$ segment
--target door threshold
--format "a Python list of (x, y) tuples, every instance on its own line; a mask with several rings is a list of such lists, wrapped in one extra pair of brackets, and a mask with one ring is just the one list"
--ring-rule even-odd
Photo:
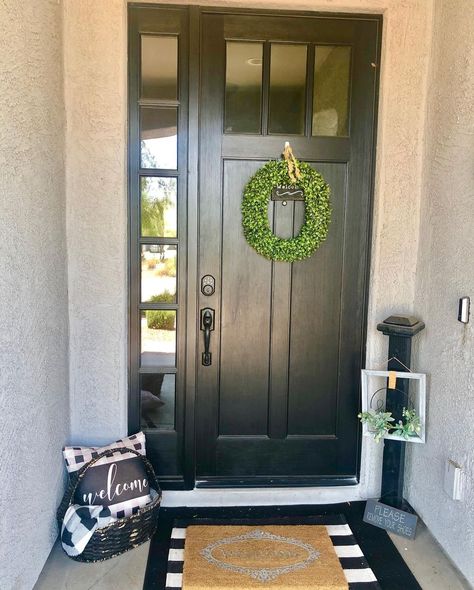
[(343, 502), (350, 502), (366, 500), (365, 488), (361, 488), (360, 484), (355, 486), (302, 487), (266, 488), (197, 488), (187, 491), (165, 490), (163, 494), (162, 507), (195, 507), (266, 506), (315, 504), (331, 504)]
[(281, 488), (318, 487), (347, 486), (353, 486), (359, 484), (358, 479), (354, 476), (300, 476), (294, 477), (289, 476), (285, 477), (210, 477), (196, 480), (195, 488), (264, 488), (268, 489)]

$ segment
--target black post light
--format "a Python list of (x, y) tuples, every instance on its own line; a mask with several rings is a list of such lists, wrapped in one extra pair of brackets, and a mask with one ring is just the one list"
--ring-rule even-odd
[[(377, 325), (377, 329), (389, 337), (388, 364), (386, 370), (404, 372), (411, 367), (411, 358), (412, 340), (415, 335), (425, 328), (425, 323), (413, 317), (393, 315)], [(403, 510), (409, 508), (403, 498), (404, 474), (406, 442), (394, 440), (384, 440), (384, 446), (382, 475), (381, 502)], [(408, 406), (408, 392), (409, 385), (408, 380), (401, 380), (396, 389), (387, 390), (386, 411), (391, 412), (396, 421), (402, 418), (402, 409)]]

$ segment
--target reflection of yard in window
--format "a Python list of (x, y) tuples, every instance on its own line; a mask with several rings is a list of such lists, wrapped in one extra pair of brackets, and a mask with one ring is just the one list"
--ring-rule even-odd
[(156, 303), (160, 302), (165, 303), (176, 303), (176, 246), (152, 246), (144, 245), (142, 248), (142, 262), (141, 266), (142, 272), (142, 301)]
[[(142, 337), (143, 351), (156, 352), (175, 352), (175, 311), (163, 310), (155, 311), (146, 311), (148, 318), (143, 316), (141, 321), (142, 333)], [(150, 322), (153, 325), (164, 325), (163, 329), (157, 328), (149, 327)], [(165, 313), (165, 316), (155, 315)], [(159, 318), (153, 324), (154, 318)]]
[(141, 351), (142, 349), (141, 362), (142, 366), (154, 366), (158, 367), (171, 366), (175, 366), (176, 360), (176, 310), (147, 310), (141, 312)]
[(160, 177), (143, 177), (141, 180), (141, 232), (143, 236), (152, 237), (176, 237), (177, 233), (177, 182), (176, 178)]

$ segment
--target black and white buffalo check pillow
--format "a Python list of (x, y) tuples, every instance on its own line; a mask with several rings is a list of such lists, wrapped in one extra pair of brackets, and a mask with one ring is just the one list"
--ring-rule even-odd
[[(125, 438), (120, 439), (104, 447), (85, 447), (81, 446), (67, 447), (63, 447), (63, 453), (68, 473), (73, 473), (95, 458), (101, 453), (105, 451), (117, 448), (131, 448), (138, 452), (142, 455), (146, 456), (145, 439), (145, 435), (143, 431)], [(117, 459), (104, 457), (97, 463), (98, 465), (112, 462)], [(136, 457), (133, 453), (121, 455), (125, 458)]]
[[(117, 451), (109, 457), (103, 457), (88, 469), (77, 487), (74, 499), (75, 504), (85, 506), (101, 505), (109, 508), (112, 516), (116, 518), (123, 518), (136, 513), (142, 507), (151, 501), (150, 489), (146, 470), (140, 458), (132, 452), (123, 454)], [(77, 446), (63, 448), (63, 454), (68, 472), (73, 476), (82, 467), (105, 451), (120, 448), (131, 448), (142, 455), (146, 454), (144, 433), (140, 432), (103, 447), (87, 447)]]

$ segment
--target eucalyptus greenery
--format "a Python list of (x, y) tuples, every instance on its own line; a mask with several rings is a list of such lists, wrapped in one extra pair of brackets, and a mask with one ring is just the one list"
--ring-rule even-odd
[(408, 440), (412, 437), (418, 436), (421, 431), (421, 421), (415, 410), (403, 408), (402, 414), (403, 420), (399, 420), (396, 424), (391, 412), (375, 411), (368, 411), (357, 414), (362, 424), (367, 424), (369, 430), (373, 435), (376, 442), (378, 442), (388, 434), (392, 434), (403, 437), (404, 439)]
[(273, 187), (292, 185), (288, 172), (288, 162), (283, 161), (270, 161), (258, 170), (245, 187), (242, 205), (242, 221), (245, 238), (250, 245), (260, 254), (269, 260), (292, 262), (310, 257), (327, 236), (331, 213), (329, 197), (330, 189), (324, 178), (307, 163), (296, 161), (300, 172), (300, 176), (297, 185), (304, 192), (305, 212), (304, 223), (298, 236), (290, 239), (284, 239), (273, 234), (268, 217), (268, 203)]
[(418, 436), (421, 431), (421, 421), (419, 417), (414, 409), (410, 410), (410, 409), (403, 408), (402, 414), (404, 421), (399, 420), (397, 424), (393, 427), (393, 434), (400, 436), (406, 439), (414, 436)]

